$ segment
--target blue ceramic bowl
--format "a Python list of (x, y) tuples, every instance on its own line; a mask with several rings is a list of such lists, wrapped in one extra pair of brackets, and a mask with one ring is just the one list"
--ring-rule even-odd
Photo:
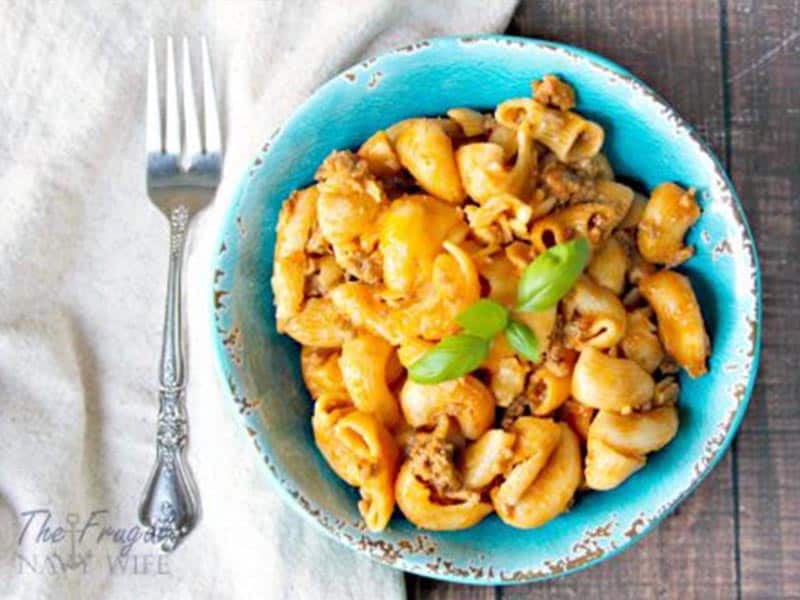
[[(758, 364), (760, 329), (760, 277), (753, 240), (731, 184), (715, 157), (692, 129), (654, 92), (621, 67), (586, 51), (542, 41), (495, 36), (427, 40), (352, 67), (320, 88), (263, 147), (241, 182), (221, 230), (213, 289), (213, 324), (219, 370), (232, 408), (276, 488), (300, 514), (342, 543), (385, 564), (427, 576), (470, 583), (497, 584), (538, 580), (573, 572), (610, 557), (636, 542), (689, 494), (723, 456), (745, 412)], [(647, 466), (614, 491), (584, 495), (569, 512), (535, 530), (515, 530), (493, 515), (469, 530), (454, 532), (419, 531), (398, 513), (383, 533), (366, 532), (356, 509), (357, 494), (332, 473), (315, 447), (310, 426), (312, 404), (301, 381), (298, 344), (276, 332), (270, 282), (276, 222), (282, 202), (292, 190), (310, 184), (317, 167), (331, 150), (356, 147), (373, 132), (407, 117), (440, 114), (457, 105), (489, 110), (504, 99), (530, 95), (530, 81), (547, 73), (559, 74), (577, 89), (579, 111), (601, 124), (606, 132), (605, 151), (617, 173), (636, 178), (649, 188), (667, 180), (695, 187), (704, 212), (687, 240), (696, 247), (696, 255), (680, 268), (693, 280), (714, 346), (708, 375), (696, 380), (681, 376), (680, 428), (676, 438), (662, 451), (648, 458)]]

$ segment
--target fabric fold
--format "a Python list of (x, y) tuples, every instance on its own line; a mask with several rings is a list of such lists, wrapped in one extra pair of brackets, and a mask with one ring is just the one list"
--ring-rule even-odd
[[(4, 2), (0, 8), (0, 36), (7, 49), (0, 63), (0, 207), (0, 488), (0, 596), (19, 598), (404, 598), (403, 574), (372, 562), (327, 538), (285, 506), (268, 483), (247, 440), (223, 402), (211, 352), (208, 301), (216, 230), (240, 175), (268, 136), (321, 83), (358, 60), (429, 36), (503, 31), (514, 7), (514, 1), (451, 0), (444, 2), (341, 1), (181, 1), (159, 6), (147, 2), (88, 0), (81, 2)], [(144, 137), (146, 48), (149, 35), (159, 40), (168, 35), (208, 35), (224, 119), (226, 161), (217, 201), (192, 224), (185, 276), (189, 378), (190, 463), (199, 485), (203, 512), (199, 526), (173, 554), (162, 556), (137, 531), (137, 506), (155, 454), (157, 371), (168, 252), (167, 221), (148, 201), (145, 188)]]

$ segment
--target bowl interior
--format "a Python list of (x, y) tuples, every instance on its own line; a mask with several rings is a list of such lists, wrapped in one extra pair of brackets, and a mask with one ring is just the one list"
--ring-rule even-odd
[[(479, 583), (527, 581), (571, 572), (609, 556), (635, 541), (692, 490), (726, 449), (743, 414), (752, 385), (758, 357), (759, 280), (753, 243), (732, 188), (715, 159), (682, 120), (645, 86), (617, 66), (586, 52), (543, 42), (502, 37), (433, 39), (355, 66), (321, 88), (264, 147), (237, 191), (222, 231), (214, 281), (213, 317), (219, 367), (234, 409), (281, 492), (295, 508), (343, 542), (387, 563), (430, 576)], [(487, 110), (506, 98), (530, 95), (530, 81), (547, 73), (557, 73), (576, 88), (580, 112), (601, 124), (606, 130), (605, 150), (617, 174), (628, 177), (647, 189), (668, 180), (695, 187), (704, 213), (688, 238), (697, 254), (680, 269), (693, 280), (713, 343), (709, 374), (695, 381), (681, 376), (680, 427), (677, 437), (664, 450), (649, 457), (647, 466), (614, 491), (583, 495), (571, 511), (535, 530), (513, 530), (494, 516), (462, 532), (422, 532), (397, 515), (384, 533), (365, 532), (356, 509), (357, 493), (333, 475), (314, 446), (310, 425), (312, 404), (300, 377), (298, 344), (276, 332), (270, 282), (276, 221), (282, 202), (293, 189), (310, 184), (317, 166), (332, 149), (354, 148), (375, 131), (409, 116), (438, 115), (457, 105)]]

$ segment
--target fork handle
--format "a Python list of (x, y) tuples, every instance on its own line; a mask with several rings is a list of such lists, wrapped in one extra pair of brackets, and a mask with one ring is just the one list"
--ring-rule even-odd
[(159, 368), (159, 402), (156, 461), (149, 479), (139, 511), (140, 522), (148, 529), (148, 535), (160, 543), (164, 551), (172, 551), (193, 528), (199, 516), (199, 505), (194, 481), (185, 456), (188, 434), (185, 400), (185, 388), (186, 384), (183, 352), (181, 286), (184, 251), (189, 214), (185, 206), (179, 205), (170, 212), (170, 255), (162, 347)]

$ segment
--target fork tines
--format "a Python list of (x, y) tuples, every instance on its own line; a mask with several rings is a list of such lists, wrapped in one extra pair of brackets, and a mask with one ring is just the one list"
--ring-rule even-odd
[[(183, 120), (179, 109), (177, 79), (173, 38), (169, 36), (166, 41), (166, 91), (165, 98), (166, 110), (163, 131), (161, 117), (155, 43), (152, 37), (149, 42), (149, 59), (148, 63), (146, 148), (149, 154), (165, 154), (183, 157), (185, 166), (193, 163), (192, 158), (202, 154), (221, 154), (221, 136), (207, 40), (201, 37), (202, 90), (203, 102), (203, 121), (201, 129), (195, 100), (190, 55), (190, 45), (188, 37), (184, 36), (182, 42), (182, 78)], [(183, 144), (181, 144), (181, 128), (183, 132)]]

